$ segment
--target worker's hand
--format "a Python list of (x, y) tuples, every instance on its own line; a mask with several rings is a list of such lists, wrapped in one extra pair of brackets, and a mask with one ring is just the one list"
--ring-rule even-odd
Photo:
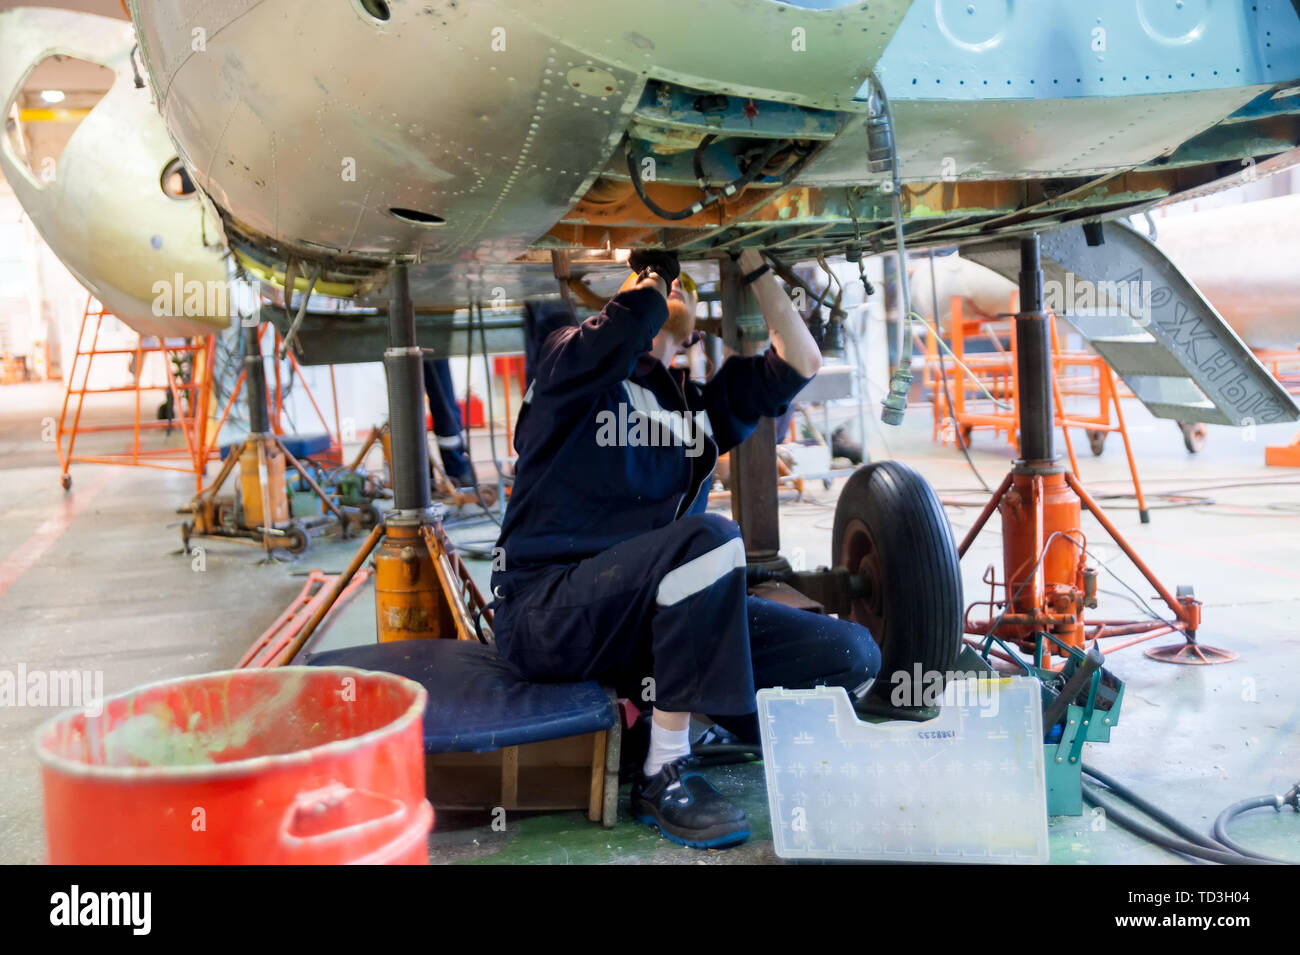
[(678, 254), (672, 251), (664, 250), (634, 250), (630, 253), (627, 263), (632, 271), (639, 273), (649, 267), (663, 277), (666, 286), (671, 286), (672, 282), (680, 275), (680, 264)]
[(658, 272), (650, 272), (638, 283), (633, 288), (638, 290), (643, 289), (652, 289), (658, 292), (666, 301), (670, 291), (670, 286)]

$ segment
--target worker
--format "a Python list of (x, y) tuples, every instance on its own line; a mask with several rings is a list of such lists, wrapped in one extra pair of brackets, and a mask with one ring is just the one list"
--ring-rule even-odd
[(501, 559), (492, 576), (495, 641), (500, 655), (533, 682), (598, 680), (621, 687), (637, 686), (652, 705), (649, 750), (632, 785), (632, 813), (673, 840), (696, 847), (718, 848), (744, 842), (750, 830), (746, 815), (690, 768), (690, 714), (702, 713), (756, 742), (755, 686), (806, 687), (825, 682), (858, 689), (874, 678), (881, 657), (868, 631), (856, 624), (746, 596), (745, 552), (736, 523), (705, 511), (716, 458), (745, 440), (763, 417), (778, 417), (820, 367), (820, 353), (796, 310), (756, 251), (745, 251), (738, 263), (758, 299), (773, 345), (759, 357), (730, 357), (705, 385), (673, 369), (674, 359), (694, 338), (696, 294), (672, 253), (634, 253), (628, 262), (636, 272), (596, 317), (554, 330), (544, 341), (516, 426), (517, 476), (499, 540)]
[(423, 363), (424, 384), (433, 424), (433, 429), (445, 473), (455, 487), (470, 487), (473, 483), (473, 469), (464, 441), (460, 409), (455, 397), (448, 359), (425, 359)]

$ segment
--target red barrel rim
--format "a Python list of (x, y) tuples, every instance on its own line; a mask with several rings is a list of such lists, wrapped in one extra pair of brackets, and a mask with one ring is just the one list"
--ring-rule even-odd
[(341, 666), (299, 666), (262, 669), (233, 669), (155, 681), (106, 698), (101, 703), (106, 708), (112, 702), (166, 686), (181, 686), (229, 676), (245, 676), (257, 680), (256, 674), (292, 671), (353, 676), (369, 680), (390, 681), (414, 690), (414, 701), (400, 716), (383, 726), (360, 735), (288, 753), (265, 755), (222, 763), (173, 766), (109, 766), (87, 763), (49, 752), (44, 743), (47, 734), (59, 723), (86, 713), (88, 708), (57, 714), (43, 722), (35, 732), (37, 756), (43, 766), (82, 778), (144, 783), (187, 780), (198, 778), (208, 780), (242, 776), (265, 772), (268, 768), (287, 769), (300, 768), (321, 759), (343, 755), (405, 731), (413, 721), (422, 721), (428, 694), (421, 684), (396, 674)]

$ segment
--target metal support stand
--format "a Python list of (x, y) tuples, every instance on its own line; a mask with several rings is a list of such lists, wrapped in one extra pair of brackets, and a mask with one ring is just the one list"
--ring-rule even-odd
[[(775, 428), (772, 419), (763, 418), (750, 438), (731, 451), (731, 490), (733, 515), (740, 527), (748, 562), (771, 568), (786, 566), (779, 554), (780, 544), (778, 502), (778, 475)], [(766, 324), (758, 313), (752, 295), (745, 289), (739, 265), (728, 258), (719, 260), (721, 324), (722, 337), (727, 346), (741, 355), (753, 355), (760, 352), (767, 337)]]
[[(1052, 653), (1069, 655), (1065, 648), (1084, 649), (1104, 639), (1128, 638), (1107, 653), (1172, 632), (1182, 632), (1186, 644), (1147, 652), (1154, 659), (1183, 663), (1225, 662), (1236, 655), (1195, 644), (1201, 606), (1188, 586), (1172, 595), (1154, 575), (1069, 470), (1057, 459), (1054, 443), (1054, 371), (1052, 366), (1050, 316), (1044, 309), (1039, 243), (1037, 235), (1020, 240), (1019, 311), (1015, 317), (1019, 410), (1020, 455), (957, 550), (963, 557), (996, 508), (1002, 516), (1004, 581), (997, 582), (991, 565), (984, 579), (990, 586), (990, 598), (967, 607), (965, 631), (981, 637), (986, 649), (998, 635), (1026, 647), (1042, 646), (1041, 634), (1048, 634)], [(1106, 532), (1138, 568), (1173, 614), (1173, 620), (1085, 621), (1085, 609), (1097, 607), (1097, 570), (1087, 565), (1086, 538), (1080, 526), (1084, 506), (1095, 516)], [(975, 606), (988, 606), (989, 619), (972, 621), (969, 614)], [(997, 599), (997, 587), (1003, 587), (1003, 599)]]
[(406, 264), (395, 263), (391, 269), (387, 348), (383, 357), (390, 405), (386, 437), (394, 502), (383, 523), (375, 527), (301, 630), (274, 658), (274, 665), (288, 665), (303, 648), (374, 551), (377, 637), (380, 642), (437, 638), (472, 639), (470, 612), (484, 613), (485, 602), (441, 528), (442, 507), (432, 503), (422, 372), (423, 351), (418, 345)]
[[(192, 516), (182, 527), (182, 542), (187, 552), (193, 537), (259, 541), (269, 559), (273, 547), (282, 547), (294, 555), (306, 551), (312, 537), (330, 530), (328, 518), (292, 519), (284, 473), (286, 465), (296, 471), (332, 518), (345, 539), (352, 529), (364, 526), (369, 516), (357, 508), (341, 507), (325, 491), (271, 429), (266, 378), (257, 326), (242, 328), (244, 396), (248, 407), (250, 433), (245, 440), (232, 446), (214, 483), (201, 489), (182, 511)], [(216, 496), (238, 467), (243, 509), (232, 512)]]

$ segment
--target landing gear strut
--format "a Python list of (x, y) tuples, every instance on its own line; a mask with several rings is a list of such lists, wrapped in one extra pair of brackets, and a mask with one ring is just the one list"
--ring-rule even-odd
[[(748, 440), (732, 452), (732, 507), (745, 544), (751, 584), (780, 583), (794, 589), (797, 595), (756, 592), (800, 607), (838, 615), (866, 626), (882, 650), (882, 666), (874, 687), (876, 697), (889, 692), (893, 672), (912, 673), (915, 665), (927, 672), (950, 673), (962, 646), (962, 588), (959, 563), (950, 524), (934, 491), (916, 471), (896, 462), (871, 463), (854, 472), (842, 491), (835, 512), (832, 545), (833, 568), (794, 570), (778, 553), (780, 545), (774, 429), (765, 419)], [(719, 262), (723, 338), (737, 353), (756, 354), (768, 334), (764, 322), (752, 311), (736, 265), (726, 259)]]

